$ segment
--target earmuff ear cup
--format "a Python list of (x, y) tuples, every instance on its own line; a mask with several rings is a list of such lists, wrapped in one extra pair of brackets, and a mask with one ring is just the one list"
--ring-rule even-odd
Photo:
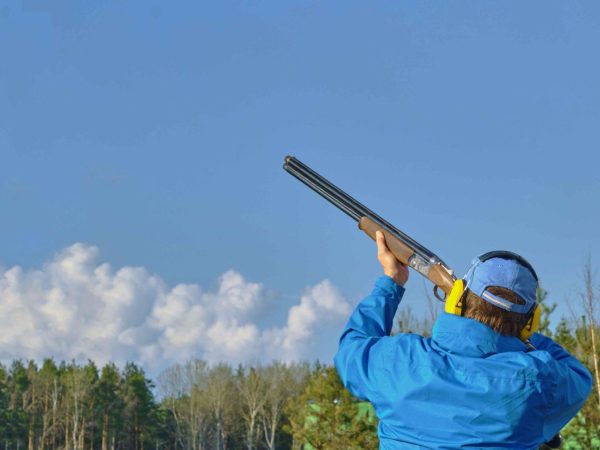
[(539, 305), (535, 307), (533, 314), (531, 314), (529, 319), (526, 324), (523, 328), (520, 335), (521, 340), (527, 341), (532, 335), (534, 333), (538, 330), (540, 322), (541, 313), (541, 309)]
[(463, 307), (462, 299), (464, 291), (464, 280), (458, 278), (454, 283), (451, 291), (446, 300), (445, 307), (445, 311), (450, 314), (461, 316), (462, 314), (462, 305)]

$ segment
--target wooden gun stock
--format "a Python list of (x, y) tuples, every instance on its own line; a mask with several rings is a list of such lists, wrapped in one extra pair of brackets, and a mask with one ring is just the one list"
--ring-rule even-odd
[(358, 223), (358, 227), (374, 240), (376, 239), (376, 231), (380, 231), (384, 234), (387, 246), (398, 261), (406, 265), (409, 265), (409, 260), (414, 253), (414, 250), (409, 247), (378, 224), (367, 216), (362, 216)]
[[(374, 240), (376, 239), (375, 235), (376, 231), (381, 231), (385, 237), (387, 246), (397, 259), (405, 265), (411, 266), (411, 259), (415, 253), (411, 248), (376, 222), (367, 216), (359, 218), (358, 227)], [(454, 276), (440, 265), (435, 264), (431, 267), (428, 273), (427, 277), (447, 295), (450, 293), (455, 280)]]

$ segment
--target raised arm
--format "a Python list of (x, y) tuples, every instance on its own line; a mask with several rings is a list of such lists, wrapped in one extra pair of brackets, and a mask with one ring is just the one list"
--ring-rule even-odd
[(378, 258), (384, 270), (384, 275), (378, 279), (371, 293), (356, 307), (341, 336), (338, 351), (335, 357), (335, 364), (343, 383), (352, 394), (360, 398), (371, 398), (376, 389), (379, 369), (384, 366), (385, 356), (391, 349), (391, 344), (389, 336), (393, 325), (394, 316), (404, 292), (403, 284), (408, 280), (408, 268), (397, 261), (386, 246), (383, 234), (377, 233)]
[(547, 392), (548, 404), (548, 410), (543, 431), (546, 438), (550, 438), (560, 431), (582, 406), (590, 393), (593, 381), (590, 373), (587, 368), (561, 346), (548, 337), (536, 332), (529, 341), (537, 348), (531, 354), (541, 360), (551, 375), (553, 387)]
[(350, 392), (357, 397), (371, 399), (373, 391), (376, 390), (379, 369), (383, 366), (391, 344), (389, 335), (393, 325), (393, 318), (404, 292), (404, 288), (398, 285), (389, 276), (382, 276), (377, 281), (372, 291), (356, 308), (352, 314), (341, 336), (338, 351), (335, 357), (335, 364), (343, 383)]

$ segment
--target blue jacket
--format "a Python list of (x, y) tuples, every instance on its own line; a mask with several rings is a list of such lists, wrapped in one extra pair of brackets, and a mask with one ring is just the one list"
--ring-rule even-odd
[(335, 364), (342, 380), (351, 393), (372, 403), (379, 418), (380, 449), (446, 449), (469, 448), (504, 449), (537, 449), (539, 445), (553, 437), (581, 408), (591, 389), (592, 379), (588, 370), (564, 349), (549, 338), (537, 333), (532, 336), (531, 343), (537, 348), (531, 352), (519, 338), (503, 336), (477, 321), (445, 313), (441, 314), (434, 325), (431, 339), (410, 333), (390, 336), (394, 316), (404, 292), (391, 278), (384, 276), (377, 280), (374, 290), (355, 309), (341, 337)]

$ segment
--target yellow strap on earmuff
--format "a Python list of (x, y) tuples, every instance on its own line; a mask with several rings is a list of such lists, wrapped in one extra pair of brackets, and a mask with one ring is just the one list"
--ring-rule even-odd
[(520, 340), (527, 341), (532, 335), (532, 334), (536, 332), (539, 327), (541, 314), (541, 309), (539, 305), (537, 305), (533, 313), (526, 324), (523, 328), (520, 335)]
[(462, 302), (462, 298), (464, 291), (464, 280), (458, 278), (454, 283), (451, 291), (446, 300), (445, 307), (445, 311), (450, 314), (461, 316), (463, 303)]

